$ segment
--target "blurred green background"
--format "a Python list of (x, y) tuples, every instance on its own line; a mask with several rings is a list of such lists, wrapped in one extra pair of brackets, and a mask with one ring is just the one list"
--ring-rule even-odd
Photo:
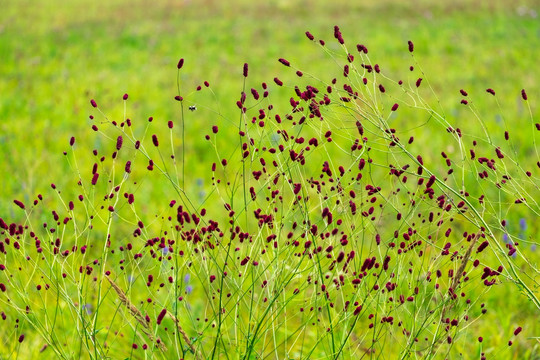
[[(519, 101), (521, 88), (526, 88), (530, 96), (534, 114), (538, 116), (537, 96), (539, 89), (540, 22), (538, 1), (404, 1), (394, 0), (372, 1), (302, 1), (298, 0), (257, 2), (242, 0), (229, 2), (211, 1), (117, 1), (98, 2), (86, 0), (3, 1), (0, 18), (0, 150), (2, 154), (0, 185), (0, 214), (10, 210), (12, 198), (31, 199), (51, 182), (63, 183), (66, 166), (61, 154), (66, 148), (70, 136), (75, 135), (79, 145), (91, 140), (89, 99), (94, 98), (111, 119), (121, 120), (123, 110), (122, 95), (127, 92), (130, 96), (127, 115), (135, 121), (152, 116), (162, 124), (179, 118), (178, 104), (173, 99), (176, 94), (176, 63), (181, 56), (187, 60), (181, 75), (183, 93), (190, 92), (206, 79), (211, 83), (224, 118), (236, 119), (236, 102), (242, 87), (242, 63), (250, 63), (250, 87), (255, 87), (277, 75), (284, 79), (295, 77), (292, 71), (285, 71), (276, 59), (284, 56), (299, 66), (308, 66), (313, 74), (323, 74), (331, 62), (320, 48), (307, 40), (304, 34), (306, 30), (327, 41), (329, 48), (338, 49), (332, 34), (334, 24), (340, 26), (351, 52), (355, 52), (355, 43), (366, 44), (373, 63), (380, 63), (389, 75), (407, 76), (410, 60), (406, 45), (410, 38), (416, 45), (415, 55), (437, 93), (448, 116), (459, 117), (463, 109), (458, 91), (461, 87), (467, 90), (487, 123), (497, 122), (498, 111), (492, 111), (493, 101), (484, 93), (487, 86), (495, 89), (506, 117), (530, 122), (530, 117)], [(217, 119), (213, 112), (200, 112), (187, 123), (187, 133), (192, 136), (208, 129)], [(215, 109), (217, 104), (211, 95), (201, 93), (191, 100)], [(189, 158), (199, 159), (202, 154), (193, 154)]]
[[(248, 87), (259, 87), (262, 80), (270, 83), (275, 75), (286, 81), (295, 77), (293, 71), (286, 71), (276, 60), (282, 56), (322, 77), (331, 63), (322, 49), (306, 39), (304, 33), (308, 30), (317, 38), (325, 39), (330, 49), (339, 50), (332, 34), (334, 25), (339, 25), (352, 54), (357, 43), (367, 45), (372, 63), (379, 63), (390, 76), (407, 77), (410, 61), (406, 40), (415, 42), (415, 55), (451, 121), (458, 121), (466, 111), (460, 103), (459, 89), (466, 89), (489, 129), (498, 129), (498, 136), (502, 137), (501, 115), (510, 123), (515, 141), (530, 142), (530, 115), (520, 98), (520, 89), (527, 89), (534, 119), (539, 120), (540, 70), (540, 2), (532, 0), (511, 1), (499, 0), (414, 1), (394, 0), (368, 1), (277, 0), (261, 2), (243, 0), (227, 1), (177, 1), (121, 0), (97, 2), (88, 0), (62, 1), (0, 0), (0, 187), (0, 218), (16, 218), (12, 200), (16, 198), (29, 202), (38, 193), (46, 193), (53, 182), (69, 194), (74, 172), (62, 156), (72, 135), (76, 137), (78, 146), (89, 150), (99, 145), (91, 130), (90, 114), (96, 114), (88, 102), (93, 97), (111, 120), (123, 121), (123, 93), (129, 93), (127, 117), (142, 124), (151, 115), (163, 129), (168, 120), (179, 121), (179, 107), (177, 102), (176, 65), (180, 56), (187, 60), (180, 74), (182, 93), (191, 93), (187, 100), (200, 109), (186, 116), (187, 166), (195, 176), (188, 181), (195, 187), (197, 178), (207, 178), (199, 164), (215, 156), (202, 138), (216, 122), (223, 128), (236, 119), (238, 112), (235, 104), (243, 85), (242, 66), (245, 61), (251, 66)], [(491, 335), (500, 334), (500, 344), (506, 343), (512, 326), (517, 322), (539, 330), (535, 315), (530, 313), (504, 314), (503, 307), (535, 310), (523, 305), (524, 298), (511, 299), (492, 298), (492, 305), (502, 311), (485, 320)], [(538, 343), (531, 340), (513, 350), (532, 358), (539, 359)], [(492, 98), (484, 92), (489, 87), (496, 90), (500, 108), (494, 108)], [(290, 93), (277, 92), (272, 101), (287, 104)], [(205, 79), (210, 82), (213, 95), (208, 90), (192, 93)], [(426, 92), (426, 101), (436, 104), (437, 99)]]

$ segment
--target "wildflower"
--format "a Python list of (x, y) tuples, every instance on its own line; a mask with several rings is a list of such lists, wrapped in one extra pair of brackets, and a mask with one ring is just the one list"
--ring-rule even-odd
[(278, 61), (284, 65), (289, 67), (290, 66), (290, 62), (283, 58), (280, 58)]
[(181, 69), (183, 67), (184, 63), (184, 59), (182, 58), (180, 58), (178, 63), (177, 65), (177, 69)]

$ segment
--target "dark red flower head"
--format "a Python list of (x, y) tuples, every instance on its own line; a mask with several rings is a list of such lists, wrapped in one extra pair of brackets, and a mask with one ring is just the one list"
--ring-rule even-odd
[(181, 69), (182, 68), (184, 63), (184, 59), (182, 58), (180, 59), (179, 60), (179, 61), (177, 65), (177, 69)]

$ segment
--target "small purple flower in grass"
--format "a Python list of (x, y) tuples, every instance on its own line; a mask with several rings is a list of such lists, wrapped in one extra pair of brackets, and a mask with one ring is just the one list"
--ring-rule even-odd
[(526, 93), (524, 89), (521, 90), (521, 95), (524, 101), (525, 99), (525, 102), (528, 98)]
[(152, 137), (152, 141), (155, 147), (158, 147), (159, 146), (159, 142), (157, 136), (158, 135), (153, 134)]
[(86, 311), (87, 314), (90, 315), (92, 314), (92, 305), (90, 304), (85, 304), (83, 307)]
[(523, 232), (524, 231), (527, 229), (526, 219), (524, 218), (520, 218), (519, 222), (520, 228)]
[(184, 63), (184, 58), (180, 58), (178, 63), (177, 65), (177, 69), (181, 69), (183, 67)]
[(93, 176), (91, 181), (92, 185), (96, 185), (97, 181), (99, 177), (99, 173), (96, 172)]
[(70, 140), (70, 146), (73, 146), (75, 142), (75, 137), (71, 137)]
[(246, 77), (248, 76), (248, 64), (246, 63), (244, 63), (243, 68), (243, 76)]
[(125, 172), (127, 173), (131, 173), (131, 161), (127, 161), (125, 167)]
[(24, 341), (25, 335), (23, 334), (21, 334), (18, 339), (18, 342), (21, 343)]
[(91, 102), (92, 107), (97, 108), (97, 104), (95, 100), (93, 99), (91, 99), (90, 104)]
[(275, 77), (274, 80), (274, 81), (278, 86), (282, 86), (283, 84), (283, 83), (279, 78)]
[(187, 285), (186, 288), (186, 294), (191, 294), (193, 290), (193, 286), (191, 285)]
[(516, 336), (522, 331), (522, 327), (517, 327), (514, 331), (514, 336)]
[(460, 91), (461, 95), (466, 96), (468, 96), (468, 94), (465, 90), (461, 89)]
[(395, 103), (392, 107), (393, 108), (390, 110), (395, 111), (398, 109), (399, 105), (400, 104)]
[(491, 88), (489, 88), (485, 90), (487, 91), (485, 92), (491, 93), (489, 94), (495, 95), (495, 91)]
[(281, 58), (277, 60), (284, 65), (289, 67), (290, 66), (290, 62), (283, 58)]
[(314, 36), (308, 31), (306, 31), (305, 34), (306, 35), (308, 39), (313, 41), (314, 40)]
[(128, 95), (126, 92), (123, 96), (123, 99), (124, 101), (128, 99)]

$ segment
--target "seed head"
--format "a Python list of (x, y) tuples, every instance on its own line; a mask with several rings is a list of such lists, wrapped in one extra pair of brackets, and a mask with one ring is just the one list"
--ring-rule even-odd
[(157, 136), (158, 135), (153, 134), (152, 136), (152, 140), (155, 147), (158, 147), (159, 146), (159, 142)]
[(18, 200), (14, 200), (14, 203), (23, 210), (25, 210), (25, 206), (22, 202)]
[(123, 99), (124, 101), (128, 99), (128, 95), (126, 92), (123, 96)]
[(528, 98), (526, 93), (524, 89), (521, 90), (521, 95), (524, 101), (525, 99), (525, 102)]
[(246, 77), (248, 76), (248, 64), (246, 63), (244, 63), (243, 68), (243, 76)]
[(290, 62), (283, 58), (281, 58), (277, 60), (284, 65), (289, 67), (290, 66)]
[(392, 111), (396, 111), (398, 109), (399, 105), (396, 103), (395, 103), (392, 108)]
[(408, 43), (408, 47), (410, 53), (411, 51), (411, 54), (414, 50), (414, 46), (413, 42), (409, 40)]
[(177, 69), (181, 69), (183, 67), (184, 63), (184, 59), (182, 58), (180, 58), (178, 63), (177, 65)]
[(305, 32), (305, 33), (308, 39), (313, 41), (314, 40), (314, 36), (308, 31)]
[(95, 100), (93, 99), (91, 99), (90, 104), (91, 102), (92, 107), (97, 108), (97, 104)]
[(70, 146), (73, 146), (75, 142), (75, 137), (71, 137), (70, 140)]
[(116, 148), (118, 151), (122, 148), (123, 142), (123, 138), (122, 136), (118, 136), (116, 144)]

